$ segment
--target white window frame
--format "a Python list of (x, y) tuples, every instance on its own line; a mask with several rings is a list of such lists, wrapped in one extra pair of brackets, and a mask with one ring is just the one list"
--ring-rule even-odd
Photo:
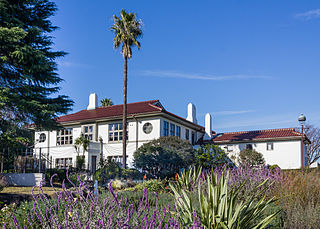
[(69, 145), (73, 144), (73, 129), (71, 128), (65, 128), (61, 130), (59, 130), (58, 129), (57, 134), (56, 141), (57, 139), (56, 145), (58, 146), (65, 145)]
[(191, 141), (192, 145), (195, 145), (197, 140), (196, 132), (195, 131), (191, 131)]
[(169, 132), (170, 136), (175, 136), (176, 130), (175, 132), (176, 128), (176, 125), (172, 123), (170, 123), (170, 131)]
[(72, 158), (56, 158), (55, 161), (55, 167), (59, 169), (61, 169), (72, 168), (73, 164), (72, 163)]
[[(109, 123), (108, 126), (108, 142), (122, 142), (123, 132), (123, 126), (121, 122), (116, 122), (118, 123)], [(127, 126), (127, 135), (126, 137), (128, 141), (128, 124)]]
[(233, 145), (228, 145), (226, 146), (227, 152), (232, 152), (233, 150)]
[(93, 141), (95, 136), (95, 127), (92, 123), (91, 125), (85, 125), (81, 128), (83, 129), (83, 134), (85, 138), (91, 140), (89, 141)]
[(185, 138), (186, 140), (190, 140), (190, 133), (189, 129), (185, 129)]
[[(266, 150), (269, 151), (273, 151), (274, 149), (274, 143), (272, 142), (267, 142), (266, 146)], [(270, 147), (271, 145), (271, 149)]]
[(176, 137), (177, 135), (180, 139), (181, 137), (181, 127), (177, 125), (176, 126)]
[(164, 122), (164, 136), (169, 136), (169, 122), (165, 121)]

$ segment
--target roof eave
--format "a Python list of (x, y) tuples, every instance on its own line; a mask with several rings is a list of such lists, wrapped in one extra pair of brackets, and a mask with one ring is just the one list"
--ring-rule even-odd
[[(288, 141), (297, 140), (301, 140), (301, 137), (299, 136), (292, 136), (290, 137), (278, 137), (272, 138), (254, 139), (249, 139), (238, 141), (227, 140), (225, 141), (215, 141), (213, 138), (212, 142), (216, 144), (230, 144), (243, 143), (260, 142), (277, 141)], [(304, 140), (307, 140), (305, 137)], [(308, 141), (310, 142), (309, 139)]]

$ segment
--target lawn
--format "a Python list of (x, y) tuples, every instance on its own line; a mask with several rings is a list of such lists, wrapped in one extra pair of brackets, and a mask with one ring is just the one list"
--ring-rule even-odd
[[(33, 187), (5, 187), (0, 193), (11, 194), (27, 195), (31, 195)], [(43, 192), (46, 194), (50, 196), (54, 194), (55, 192), (53, 188), (51, 187), (42, 187)], [(37, 186), (34, 190), (34, 193), (36, 194), (38, 193), (38, 189)], [(57, 193), (58, 192), (63, 190), (60, 188), (56, 188)]]

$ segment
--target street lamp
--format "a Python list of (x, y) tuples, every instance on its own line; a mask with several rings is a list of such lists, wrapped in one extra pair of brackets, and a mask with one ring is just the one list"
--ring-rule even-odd
[(303, 138), (304, 140), (303, 135), (304, 137), (303, 132), (303, 128), (306, 121), (306, 116), (302, 114), (301, 114), (298, 119), (299, 123), (301, 126), (301, 168), (303, 171), (303, 166), (304, 166), (303, 162), (304, 156), (304, 149)]

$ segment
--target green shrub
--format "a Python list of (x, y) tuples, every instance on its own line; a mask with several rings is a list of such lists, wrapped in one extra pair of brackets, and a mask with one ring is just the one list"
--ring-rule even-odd
[(76, 168), (79, 170), (83, 169), (85, 162), (85, 156), (81, 155), (82, 156), (77, 156), (76, 159)]
[(180, 169), (185, 168), (194, 163), (194, 150), (192, 146), (189, 141), (185, 140), (175, 136), (167, 136), (165, 137), (160, 137), (160, 138), (144, 144), (136, 151), (134, 153), (134, 167), (144, 170), (149, 177), (156, 178), (160, 177), (162, 179), (167, 177), (169, 178), (174, 176)]
[[(69, 173), (69, 176), (68, 174), (69, 179), (75, 186), (79, 186), (79, 178), (82, 181), (84, 181), (85, 177), (85, 175), (80, 173)], [(69, 182), (66, 183), (69, 184)]]
[(152, 179), (150, 180), (144, 181), (131, 188), (125, 189), (128, 191), (144, 191), (146, 189), (150, 192), (160, 192), (164, 190), (164, 185), (163, 181), (160, 181), (156, 179)]
[(120, 179), (121, 177), (121, 167), (115, 162), (111, 160), (108, 160), (108, 161), (104, 167), (97, 170), (94, 175), (94, 179), (97, 180), (98, 180), (99, 183), (103, 185), (107, 184), (111, 179), (116, 179), (114, 178)]
[(262, 154), (261, 153), (256, 151), (257, 150), (249, 149), (244, 149), (246, 150), (242, 150), (239, 154), (239, 163), (242, 165), (250, 166), (252, 167), (261, 166), (265, 165), (265, 161)]
[(269, 168), (269, 170), (273, 171), (280, 170), (282, 169), (276, 164), (273, 165), (272, 164)]
[(114, 180), (113, 180), (112, 184), (112, 188), (116, 190), (124, 189), (124, 188), (128, 187), (127, 183), (121, 180), (117, 179), (116, 179)]
[(207, 144), (203, 146), (202, 146), (196, 150), (195, 155), (196, 162), (196, 166), (201, 167), (205, 169), (209, 169), (213, 168), (222, 167), (226, 165), (231, 166), (233, 166), (233, 164), (226, 154), (220, 147), (213, 144)]
[(44, 173), (45, 173), (45, 179), (47, 183), (49, 183), (51, 178), (54, 174), (56, 174), (58, 175), (53, 177), (53, 182), (55, 183), (59, 183), (61, 184), (63, 180), (66, 180), (66, 170), (62, 169), (59, 169), (54, 168), (50, 169), (46, 169)]
[[(229, 172), (227, 174), (223, 173), (217, 181), (214, 174), (206, 176), (206, 186), (198, 186), (198, 199), (195, 203), (191, 197), (190, 192), (178, 188), (177, 186), (170, 184), (170, 187), (173, 192), (177, 203), (179, 214), (185, 225), (191, 225), (194, 218), (194, 211), (201, 219), (201, 225), (205, 228), (257, 228), (255, 229), (264, 228), (269, 224), (270, 224), (280, 211), (269, 214), (271, 215), (264, 216), (265, 209), (276, 201), (274, 199), (266, 200), (263, 198), (255, 202), (255, 196), (248, 196), (248, 199), (244, 202), (239, 200), (237, 197), (239, 190), (244, 187), (244, 183), (229, 190), (228, 186)], [(198, 210), (195, 206), (197, 202), (200, 205)], [(265, 181), (257, 187), (261, 186), (267, 181)]]
[(121, 169), (121, 178), (135, 180), (139, 180), (143, 179), (143, 175), (139, 170), (131, 168), (126, 168), (128, 169)]
[[(125, 191), (119, 192), (119, 198), (123, 197), (123, 199), (127, 199), (128, 204), (129, 203), (133, 203), (136, 209), (139, 207), (140, 199), (142, 199), (143, 195), (144, 195), (144, 191), (139, 191), (135, 190), (137, 191)], [(173, 195), (169, 193), (161, 192), (162, 193), (157, 193), (158, 197), (158, 205), (161, 207), (167, 207), (168, 205), (173, 206), (175, 205), (175, 200)], [(148, 202), (151, 208), (156, 207), (156, 204), (157, 200), (155, 192), (148, 192)], [(125, 204), (125, 202), (122, 202), (122, 204)]]
[(0, 174), (0, 193), (3, 189), (3, 188), (7, 186), (8, 184), (6, 177), (2, 174)]

